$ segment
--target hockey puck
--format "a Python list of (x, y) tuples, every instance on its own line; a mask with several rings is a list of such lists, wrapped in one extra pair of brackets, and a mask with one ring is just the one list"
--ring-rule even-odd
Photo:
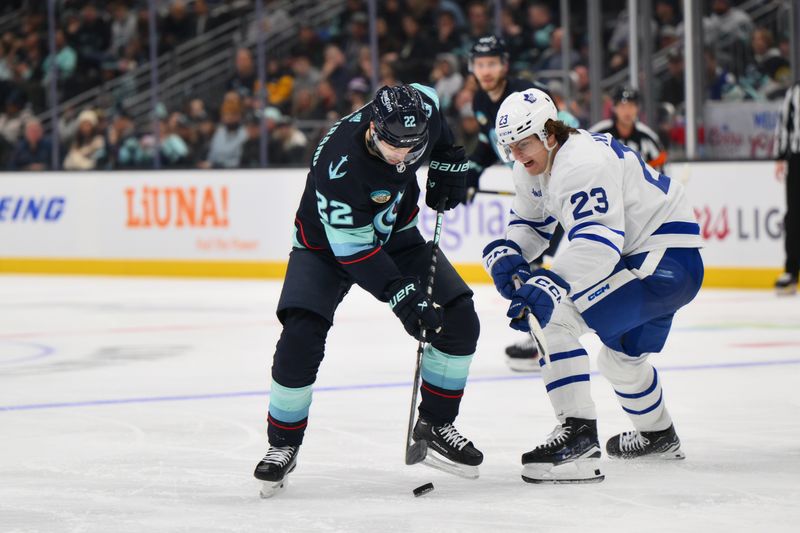
[(413, 492), (414, 496), (417, 497), (424, 495), (434, 490), (434, 484), (429, 482), (414, 489)]

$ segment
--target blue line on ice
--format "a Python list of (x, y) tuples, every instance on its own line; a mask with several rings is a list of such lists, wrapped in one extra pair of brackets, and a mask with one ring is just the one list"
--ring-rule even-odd
[[(266, 396), (270, 393), (266, 390), (245, 391), (188, 395), (143, 397), (135, 398), (104, 399), (68, 402), (59, 402), (0, 406), (0, 412), (83, 407), (109, 405), (153, 403), (233, 398), (253, 396)], [(800, 359), (725, 363), (660, 367), (659, 372), (682, 372), (689, 371), (795, 365), (800, 364)], [(330, 386), (314, 387), (314, 393), (349, 391), (369, 389), (382, 389), (410, 387), (410, 382), (374, 383)], [(541, 373), (520, 375), (477, 377), (469, 377), (469, 384), (510, 381), (533, 380), (541, 380)], [(598, 375), (597, 371), (591, 374)]]

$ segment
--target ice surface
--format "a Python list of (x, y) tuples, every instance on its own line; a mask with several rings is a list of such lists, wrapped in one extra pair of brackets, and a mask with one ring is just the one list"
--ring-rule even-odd
[[(274, 312), (280, 288), (279, 282), (0, 276), (0, 532), (127, 532), (438, 531), (643, 531), (797, 531), (800, 512), (800, 299), (775, 297), (769, 292), (705, 291), (678, 316), (665, 352), (655, 358), (687, 460), (662, 464), (634, 464), (602, 460), (606, 482), (580, 486), (534, 486), (520, 481), (520, 455), (542, 441), (556, 423), (537, 374), (514, 374), (506, 368), (501, 350), (520, 337), (506, 326), (503, 302), (490, 286), (476, 286), (476, 302), (482, 322), (481, 338), (457, 426), (487, 455), (478, 481), (462, 480), (421, 466), (404, 466), (404, 442), (416, 344), (386, 307), (355, 288), (339, 310), (318, 379), (308, 434), (288, 489), (273, 500), (261, 500), (251, 471), (266, 449), (265, 420), (270, 361), (280, 328)], [(607, 382), (598, 375), (592, 379), (602, 441), (629, 426)], [(413, 498), (412, 489), (431, 480), (437, 489), (423, 498)], [(591, 335), (584, 340), (594, 352), (598, 341)]]

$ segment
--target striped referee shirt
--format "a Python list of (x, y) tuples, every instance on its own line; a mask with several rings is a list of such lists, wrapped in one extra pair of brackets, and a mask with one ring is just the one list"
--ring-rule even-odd
[(773, 155), (778, 159), (786, 159), (792, 154), (796, 154), (800, 153), (800, 81), (788, 88), (783, 104), (779, 121), (777, 125), (776, 134), (776, 141), (773, 147)]
[(657, 170), (662, 171), (667, 159), (667, 154), (659, 138), (658, 134), (644, 124), (637, 120), (634, 124), (634, 127), (629, 136), (623, 136), (618, 129), (615, 120), (611, 119), (607, 119), (599, 122), (592, 126), (589, 130), (595, 133), (609, 133), (620, 141), (629, 148), (639, 153), (645, 162)]

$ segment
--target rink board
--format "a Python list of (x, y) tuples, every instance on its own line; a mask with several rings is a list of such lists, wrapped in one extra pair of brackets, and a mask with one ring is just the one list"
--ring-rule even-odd
[[(304, 187), (306, 171), (299, 169), (271, 170), (59, 173), (6, 174), (0, 180), (0, 272), (23, 273), (278, 278), (284, 275), (295, 211)], [(705, 285), (721, 287), (770, 287), (783, 263), (783, 216), (786, 201), (783, 183), (774, 177), (774, 162), (678, 163), (669, 169), (670, 176), (685, 183), (705, 244), (703, 253), (707, 268)], [(512, 201), (510, 196), (483, 194), (471, 206), (461, 206), (446, 214), (440, 245), (468, 282), (488, 282), (479, 262), (484, 244), (503, 235)], [(511, 188), (509, 171), (495, 166), (486, 172), (481, 184), (485, 189), (506, 190)], [(418, 226), (424, 235), (431, 236), (436, 214), (422, 205)]]

